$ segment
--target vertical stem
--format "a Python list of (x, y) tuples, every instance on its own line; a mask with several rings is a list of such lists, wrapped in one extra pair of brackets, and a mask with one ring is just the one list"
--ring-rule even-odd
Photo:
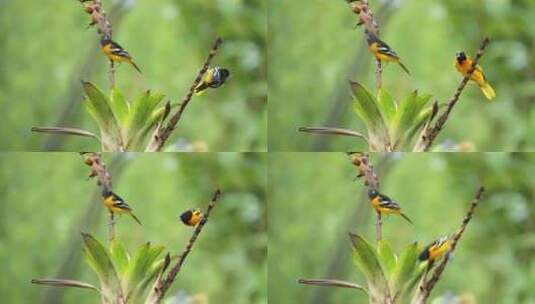
[(109, 243), (110, 242), (115, 238), (114, 223), (114, 213), (110, 211), (109, 216), (108, 234)]
[(381, 241), (382, 237), (382, 217), (380, 212), (378, 211), (375, 213), (377, 214), (376, 227), (376, 236), (377, 242)]
[(376, 83), (377, 93), (382, 86), (382, 65), (380, 60), (378, 59), (376, 59)]
[(115, 85), (115, 70), (114, 63), (111, 59), (109, 62), (109, 73), (108, 71), (109, 77), (109, 83), (110, 89), (114, 87)]

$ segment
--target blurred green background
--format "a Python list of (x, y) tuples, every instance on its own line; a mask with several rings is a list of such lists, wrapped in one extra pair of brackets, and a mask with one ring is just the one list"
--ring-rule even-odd
[[(377, 170), (383, 192), (399, 202), (405, 212), (413, 221), (412, 226), (398, 216), (386, 217), (383, 226), (383, 238), (390, 242), (398, 253), (414, 240), (424, 245), (440, 236), (454, 232), (459, 226), (480, 184), (486, 187), (484, 197), (457, 248), (451, 261), (430, 298), (450, 293), (476, 299), (478, 303), (522, 304), (535, 303), (535, 199), (535, 154), (477, 153), (453, 154), (440, 153), (412, 154), (394, 153), (389, 155), (374, 155), (370, 158)], [(375, 239), (375, 216), (364, 193), (362, 181), (352, 182), (357, 171), (344, 153), (272, 153), (269, 157), (268, 215), (269, 221), (268, 285), (270, 302), (280, 304), (367, 303), (367, 298), (362, 292), (351, 289), (310, 286), (297, 284), (297, 278), (323, 278), (340, 279), (362, 284), (366, 283), (351, 261), (348, 232), (355, 232), (365, 236), (372, 244)]]
[[(265, 151), (267, 143), (267, 100), (265, 40), (266, 32), (266, 3), (260, 0), (113, 0), (103, 0), (104, 7), (112, 19), (114, 39), (130, 52), (144, 73), (140, 75), (127, 63), (120, 66), (116, 75), (116, 84), (127, 98), (133, 98), (148, 89), (166, 94), (166, 98), (177, 103), (186, 94), (217, 36), (221, 36), (226, 41), (213, 63), (230, 69), (232, 78), (219, 90), (211, 90), (199, 98), (194, 98), (169, 142), (170, 147), (176, 142), (202, 143), (211, 151)], [(91, 139), (53, 136), (29, 133), (32, 126), (71, 126), (98, 132), (97, 127), (83, 107), (81, 79), (93, 82), (108, 92), (107, 62), (98, 47), (99, 39), (94, 29), (86, 29), (90, 18), (77, 0), (42, 2), (29, 1), (0, 1), (0, 56), (2, 60), (0, 67), (0, 104), (3, 108), (0, 150), (21, 151), (58, 150), (75, 151), (99, 150), (99, 145)]]
[[(204, 209), (217, 186), (223, 190), (223, 195), (168, 294), (169, 297), (181, 294), (206, 294), (210, 303), (266, 304), (267, 249), (265, 189), (266, 181), (266, 157), (262, 154), (223, 153), (218, 154), (128, 154), (113, 158), (110, 154), (103, 157), (111, 171), (114, 190), (128, 202), (142, 222), (142, 227), (127, 216), (121, 216), (116, 225), (117, 237), (122, 240), (130, 251), (148, 241), (163, 246), (173, 254), (181, 253), (193, 230), (178, 221), (179, 214), (187, 209), (197, 207)], [(82, 256), (82, 239), (79, 232), (89, 232), (105, 244), (107, 237), (107, 215), (98, 197), (96, 181), (85, 181), (90, 170), (76, 153), (2, 153), (0, 158), (0, 259), (4, 261), (0, 284), (2, 303), (98, 303), (98, 295), (91, 291), (80, 289), (54, 288), (30, 284), (31, 278), (70, 278), (98, 285), (98, 279), (85, 263)]]
[[(461, 78), (453, 65), (455, 53), (464, 49), (472, 57), (485, 35), (491, 37), (491, 43), (481, 61), (490, 82), (497, 91), (497, 99), (489, 104), (478, 87), (471, 85), (467, 87), (441, 135), (436, 142), (468, 143), (478, 151), (535, 151), (535, 109), (532, 105), (535, 99), (535, 22), (535, 1), (531, 0), (416, 0), (369, 0), (370, 5), (379, 19), (382, 37), (402, 58), (413, 76), (407, 76), (395, 63), (386, 66), (383, 76), (383, 87), (399, 100), (415, 89), (422, 93), (431, 93), (441, 103), (447, 102), (453, 94)], [(269, 87), (269, 146), (276, 151), (336, 151), (361, 150), (367, 148), (358, 138), (297, 133), (297, 128), (303, 126), (323, 126), (340, 127), (363, 131), (364, 127), (352, 111), (348, 79), (359, 81), (375, 92), (374, 61), (367, 50), (361, 28), (354, 30), (356, 18), (344, 0), (313, 0), (281, 1), (269, 1), (268, 35)]]

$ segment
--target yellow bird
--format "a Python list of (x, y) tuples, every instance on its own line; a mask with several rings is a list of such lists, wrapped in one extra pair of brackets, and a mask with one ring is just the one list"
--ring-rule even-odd
[(130, 63), (140, 74), (141, 72), (140, 68), (134, 63), (132, 58), (129, 53), (125, 50), (117, 43), (111, 40), (110, 36), (104, 35), (103, 36), (100, 43), (102, 52), (107, 56), (109, 60), (116, 62), (125, 62)]
[(452, 240), (447, 236), (437, 239), (432, 243), (425, 247), (423, 251), (420, 253), (419, 258), (420, 261), (429, 261), (429, 263), (439, 259), (450, 249)]
[(223, 85), (228, 77), (231, 75), (228, 69), (217, 67), (215, 67), (208, 70), (205, 75), (203, 79), (197, 86), (194, 91), (196, 95), (200, 95), (208, 88), (217, 88)]
[[(476, 67), (470, 78), (470, 80), (474, 81), (481, 89), (487, 99), (490, 100), (494, 99), (496, 96), (495, 90), (492, 87), (487, 80), (482, 68), (477, 64)], [(472, 65), (472, 60), (463, 52), (459, 52), (456, 54), (455, 67), (463, 76), (467, 75)]]
[(368, 44), (369, 50), (375, 57), (377, 59), (381, 61), (394, 62), (398, 63), (405, 72), (410, 75), (409, 71), (403, 63), (402, 63), (400, 58), (397, 53), (384, 42), (379, 39), (376, 35), (368, 31), (365, 32), (367, 42)]
[(115, 214), (121, 214), (125, 213), (131, 216), (138, 224), (142, 225), (139, 219), (133, 214), (132, 209), (123, 199), (114, 193), (110, 190), (105, 188), (102, 193), (103, 203), (110, 213)]
[(181, 214), (180, 218), (183, 223), (188, 226), (196, 226), (204, 217), (204, 216), (200, 209), (192, 209), (186, 211)]
[(382, 214), (396, 214), (401, 216), (410, 223), (412, 224), (412, 221), (403, 213), (401, 208), (399, 204), (395, 201), (391, 199), (387, 196), (380, 193), (375, 189), (369, 189), (368, 195), (372, 205), (376, 211)]

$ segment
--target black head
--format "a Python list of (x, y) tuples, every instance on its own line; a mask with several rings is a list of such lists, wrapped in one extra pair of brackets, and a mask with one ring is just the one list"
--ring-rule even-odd
[(230, 71), (227, 69), (224, 68), (220, 69), (221, 76), (224, 78), (226, 78), (230, 76)]
[(461, 51), (457, 53), (456, 56), (457, 61), (460, 63), (464, 62), (467, 58), (466, 54), (464, 53), (466, 52)]
[(379, 192), (375, 189), (371, 189), (368, 191), (368, 195), (370, 199), (377, 197), (379, 194)]
[(180, 218), (183, 223), (187, 225), (189, 222), (193, 214), (192, 210), (188, 210), (181, 214)]
[(104, 187), (102, 191), (102, 197), (106, 198), (107, 197), (113, 194), (113, 192), (109, 189), (106, 187)]
[(107, 35), (103, 35), (101, 38), (100, 42), (101, 46), (103, 46), (110, 43), (112, 41), (110, 37)]

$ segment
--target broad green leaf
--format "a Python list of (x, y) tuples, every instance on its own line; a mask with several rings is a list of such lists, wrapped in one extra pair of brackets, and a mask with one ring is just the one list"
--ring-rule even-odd
[(417, 118), (423, 108), (431, 98), (433, 96), (428, 94), (418, 96), (417, 91), (415, 91), (402, 101), (399, 108), (393, 121), (392, 130), (392, 141), (395, 145), (398, 144), (404, 134), (410, 130), (412, 126), (416, 123)]
[(377, 105), (377, 102), (370, 92), (358, 82), (351, 82), (351, 87), (353, 94), (354, 98), (353, 105), (353, 109), (359, 117), (366, 125), (370, 132), (383, 134), (387, 129), (382, 117), (381, 113)]
[(121, 126), (124, 126), (129, 113), (129, 105), (122, 93), (114, 86), (111, 91), (110, 100), (110, 106), (117, 120)]
[(393, 278), (393, 291), (396, 293), (402, 292), (404, 288), (407, 284), (413, 277), (416, 273), (415, 272), (417, 264), (418, 252), (418, 244), (415, 242), (407, 247), (402, 253), (399, 258), (398, 263), (394, 271)]
[(122, 294), (120, 281), (117, 275), (117, 273), (105, 247), (97, 240), (90, 235), (85, 233), (82, 233), (84, 244), (84, 250), (87, 262), (96, 273), (101, 283), (101, 289), (103, 293), (107, 294), (110, 292), (116, 295)]
[(120, 241), (116, 238), (111, 241), (110, 248), (110, 252), (111, 258), (116, 268), (120, 275), (124, 274), (128, 266), (130, 257), (127, 251)]
[[(165, 258), (161, 258), (161, 259), (155, 261), (150, 268), (146, 277), (145, 278), (141, 283), (138, 289), (138, 296), (144, 293), (147, 288), (154, 283), (153, 281), (155, 280), (162, 269), (165, 263)], [(172, 264), (173, 262), (174, 261), (178, 260), (179, 256), (177, 255), (172, 257), (171, 258), (170, 260)]]
[(119, 129), (117, 124), (115, 118), (111, 109), (107, 98), (96, 86), (91, 83), (87, 82), (82, 82), (84, 91), (87, 97), (86, 102), (88, 108), (91, 114), (97, 122), (106, 132), (111, 133)]
[(150, 270), (158, 256), (159, 256), (165, 248), (162, 246), (157, 246), (151, 247), (150, 243), (146, 243), (139, 248), (134, 255), (129, 264), (125, 274), (125, 290), (128, 299), (136, 299), (134, 298), (140, 294), (137, 290), (141, 285), (146, 277), (150, 275)]
[(353, 245), (353, 260), (358, 269), (362, 272), (367, 279), (370, 291), (388, 292), (388, 284), (380, 264), (377, 254), (374, 249), (365, 239), (358, 235), (354, 234), (349, 234)]
[(146, 125), (151, 117), (151, 115), (157, 106), (162, 100), (164, 96), (163, 94), (157, 94), (151, 95), (149, 90), (147, 91), (135, 99), (131, 107), (130, 113), (127, 122), (126, 126), (128, 135), (127, 141), (129, 141), (139, 133)]
[(388, 242), (385, 240), (380, 240), (378, 244), (378, 248), (377, 250), (380, 261), (384, 271), (385, 271), (387, 276), (389, 276), (394, 272), (396, 265), (397, 261), (396, 260), (397, 258)]
[(154, 129), (157, 124), (162, 118), (165, 111), (165, 107), (159, 107), (153, 111), (142, 130), (133, 138), (129, 144), (129, 149), (139, 151), (143, 150), (143, 147), (140, 146), (145, 140), (148, 135), (153, 133)]
[(397, 105), (395, 101), (391, 95), (385, 90), (381, 88), (378, 93), (378, 97), (377, 99), (379, 107), (387, 124), (387, 125), (391, 125), (397, 111)]

